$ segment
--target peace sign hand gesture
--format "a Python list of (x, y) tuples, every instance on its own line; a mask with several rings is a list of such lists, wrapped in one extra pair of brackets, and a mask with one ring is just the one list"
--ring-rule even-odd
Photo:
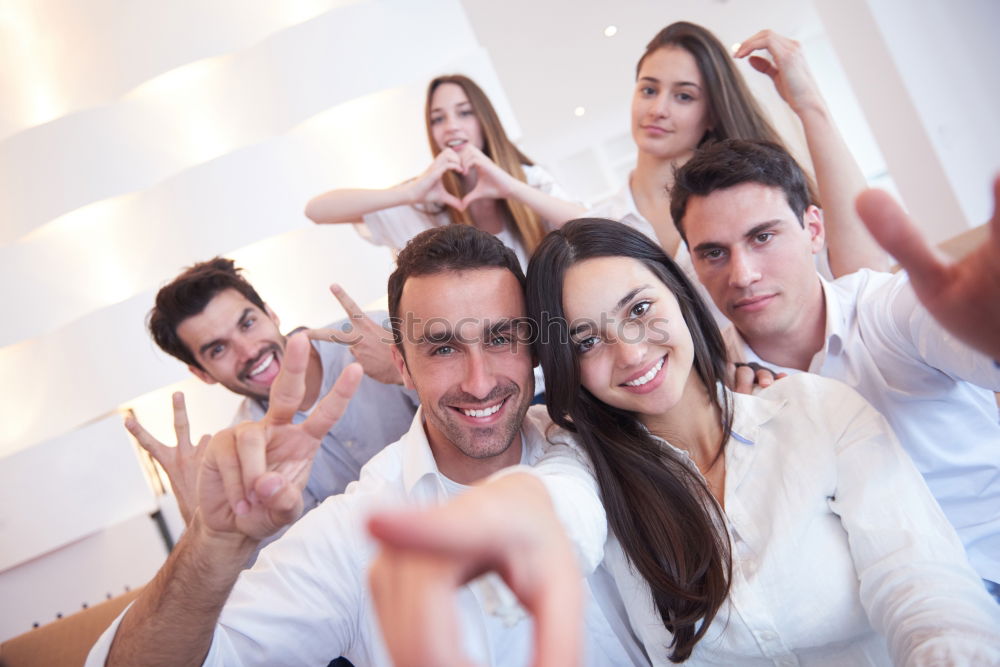
[(199, 509), (206, 528), (215, 532), (240, 534), (259, 541), (299, 518), (303, 506), (301, 493), (308, 479), (312, 463), (322, 438), (342, 415), (361, 378), (361, 368), (353, 363), (345, 369), (329, 393), (321, 399), (309, 417), (300, 424), (292, 424), (292, 418), (299, 409), (305, 393), (305, 376), (310, 346), (306, 336), (296, 334), (288, 338), (283, 365), (271, 388), (268, 411), (260, 421), (244, 423), (221, 431), (210, 440), (198, 482)]
[(196, 446), (192, 445), (184, 395), (181, 391), (172, 395), (174, 418), (174, 428), (177, 440), (176, 446), (172, 447), (161, 442), (151, 435), (132, 414), (125, 418), (124, 425), (137, 441), (160, 465), (166, 473), (185, 523), (189, 524), (197, 504), (197, 482), (200, 466), (205, 454), (210, 435), (203, 435)]

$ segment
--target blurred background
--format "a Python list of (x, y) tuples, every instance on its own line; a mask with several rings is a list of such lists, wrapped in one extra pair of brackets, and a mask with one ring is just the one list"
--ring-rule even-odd
[[(0, 641), (144, 583), (158, 568), (181, 527), (172, 496), (120, 423), (127, 408), (162, 441), (173, 443), (170, 394), (185, 391), (194, 437), (229, 425), (239, 397), (203, 384), (151, 343), (143, 324), (157, 288), (189, 264), (218, 255), (233, 257), (286, 326), (320, 326), (343, 315), (326, 287), (336, 280), (362, 305), (382, 300), (393, 259), (388, 250), (366, 243), (350, 225), (315, 227), (301, 214), (308, 197), (335, 187), (386, 187), (420, 173), (430, 161), (422, 115), (425, 85), (436, 74), (462, 72), (477, 80), (493, 100), (510, 135), (580, 200), (593, 203), (619, 190), (635, 158), (628, 117), (636, 62), (650, 37), (676, 19), (701, 23), (731, 45), (766, 27), (798, 39), (843, 132), (870, 182), (895, 192), (937, 243), (982, 223), (991, 215), (990, 178), (1000, 168), (998, 3), (993, 0), (628, 0), (172, 0), (0, 0), (0, 407)], [(800, 158), (806, 153), (797, 121), (764, 77), (741, 63), (744, 75)]]

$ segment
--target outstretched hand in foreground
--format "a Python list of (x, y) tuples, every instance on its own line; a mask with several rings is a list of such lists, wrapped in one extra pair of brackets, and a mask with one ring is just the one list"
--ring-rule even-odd
[(368, 528), (383, 547), (369, 574), (371, 593), (389, 651), (396, 667), (470, 665), (469, 660), (462, 656), (458, 612), (455, 605), (455, 590), (487, 571), (497, 571), (535, 620), (535, 665), (573, 666), (581, 663), (583, 590), (582, 579), (571, 544), (559, 522), (542, 483), (528, 474), (513, 474), (473, 489), (443, 506), (427, 510), (409, 510), (373, 515)]
[(982, 244), (959, 261), (951, 263), (930, 247), (914, 223), (893, 198), (883, 191), (871, 189), (864, 192), (857, 199), (857, 210), (874, 237), (894, 257), (907, 272), (918, 298), (943, 327), (965, 343), (996, 360), (1000, 360), (1000, 176), (994, 180), (994, 214), (989, 223), (988, 237)]

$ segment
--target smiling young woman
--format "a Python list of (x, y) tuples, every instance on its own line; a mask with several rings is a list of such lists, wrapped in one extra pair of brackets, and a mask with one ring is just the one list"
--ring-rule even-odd
[[(620, 192), (589, 211), (588, 216), (614, 219), (629, 225), (656, 241), (694, 279), (690, 258), (670, 215), (669, 194), (675, 169), (683, 165), (697, 149), (713, 141), (735, 138), (784, 144), (737, 70), (734, 58), (747, 58), (751, 66), (772, 78), (777, 91), (800, 119), (818, 182), (809, 184), (810, 196), (817, 206), (822, 199), (828, 235), (827, 242), (829, 272), (834, 278), (865, 268), (886, 270), (887, 258), (865, 229), (854, 209), (854, 199), (867, 184), (831, 117), (797, 42), (765, 29), (744, 41), (732, 56), (709, 30), (688, 22), (676, 22), (662, 29), (649, 43), (637, 65), (635, 89), (631, 109), (632, 136), (638, 150), (636, 165)], [(754, 54), (763, 50), (772, 60)]]
[(516, 252), (523, 266), (546, 232), (581, 214), (583, 209), (572, 201), (545, 170), (536, 165), (509, 140), (489, 99), (476, 83), (462, 74), (436, 77), (428, 86), (425, 109), (428, 138), (434, 160), (422, 174), (399, 185), (384, 189), (336, 189), (317, 196), (308, 203), (305, 214), (316, 223), (364, 222), (367, 237), (375, 243), (399, 250), (411, 238), (425, 229), (450, 223), (471, 225), (497, 236)]

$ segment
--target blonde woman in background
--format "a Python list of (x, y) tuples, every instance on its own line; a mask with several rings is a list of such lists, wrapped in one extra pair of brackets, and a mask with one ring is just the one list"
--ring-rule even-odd
[(573, 202), (548, 173), (523, 154), (509, 139), (489, 99), (477, 84), (463, 74), (436, 77), (428, 86), (425, 109), (428, 138), (434, 160), (422, 174), (396, 186), (384, 189), (336, 189), (317, 196), (308, 203), (305, 214), (318, 224), (363, 222), (367, 238), (377, 244), (399, 249), (411, 238), (425, 229), (446, 224), (468, 224), (495, 235), (515, 251), (524, 268), (527, 260), (546, 232), (580, 215), (584, 209)]

